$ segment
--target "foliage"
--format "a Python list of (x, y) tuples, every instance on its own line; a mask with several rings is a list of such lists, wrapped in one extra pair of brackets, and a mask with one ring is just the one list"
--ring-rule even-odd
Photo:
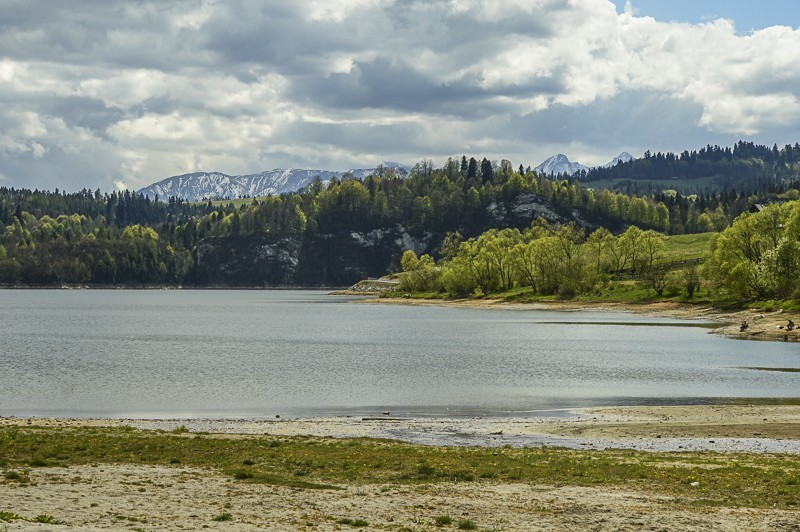
[(667, 189), (678, 189), (685, 193), (711, 191), (727, 194), (737, 187), (741, 189), (776, 191), (788, 187), (796, 188), (797, 181), (800, 176), (800, 144), (786, 145), (780, 150), (777, 145), (771, 147), (740, 141), (731, 148), (709, 145), (698, 150), (685, 150), (679, 154), (646, 151), (643, 157), (620, 163), (612, 167), (595, 167), (576, 176), (594, 186), (604, 186), (632, 193), (647, 193)]
[[(427, 270), (439, 272), (440, 283), (435, 287), (458, 297), (477, 292), (486, 295), (510, 290), (515, 287), (528, 287), (534, 293), (567, 298), (589, 292), (613, 276), (634, 275), (646, 286), (661, 296), (666, 286), (669, 265), (664, 261), (667, 237), (652, 230), (643, 231), (633, 225), (618, 237), (601, 227), (586, 238), (585, 231), (572, 224), (554, 227), (540, 220), (523, 232), (514, 229), (490, 230), (474, 239), (468, 239), (460, 244), (456, 253), (436, 266), (431, 261), (426, 264)], [(408, 254), (408, 265), (417, 265), (411, 260), (416, 257)]]
[(780, 205), (772, 205), (757, 213), (742, 215), (713, 241), (710, 260), (707, 265), (706, 272), (716, 285), (727, 290), (740, 300), (800, 297), (798, 278), (800, 273), (800, 202), (790, 202)]
[[(799, 146), (777, 150), (739, 142), (733, 149), (709, 148), (676, 156), (656, 154), (600, 172), (657, 177), (662, 167), (704, 173), (709, 168), (727, 165), (746, 177), (755, 166), (779, 176), (743, 192), (728, 189), (689, 196), (663, 189), (650, 196), (591, 188), (574, 179), (550, 179), (503, 159), (498, 165), (485, 158), (449, 158), (440, 169), (427, 160), (416, 165), (406, 180), (386, 170), (360, 180), (349, 178), (315, 181), (298, 193), (226, 202), (187, 203), (177, 199), (153, 200), (129, 191), (103, 194), (86, 190), (72, 194), (0, 188), (0, 283), (34, 285), (87, 284), (267, 284), (339, 285), (403, 269), (404, 291), (441, 289), (451, 294), (490, 293), (525, 284), (541, 294), (581, 294), (613, 274), (650, 274), (650, 290), (661, 291), (665, 273), (652, 267), (655, 261), (641, 269), (637, 231), (677, 235), (721, 230), (752, 205), (800, 198), (790, 178), (797, 175)], [(746, 265), (732, 273), (737, 293), (778, 294), (786, 293), (796, 245), (790, 238), (758, 259), (765, 286), (753, 286), (753, 273)], [(532, 229), (543, 212), (555, 224), (573, 229)], [(659, 253), (658, 261), (669, 262), (670, 242)], [(413, 246), (416, 258), (403, 260), (403, 251)], [(691, 257), (703, 258), (698, 240)], [(447, 268), (433, 265), (443, 258)], [(601, 225), (607, 232), (595, 233)]]

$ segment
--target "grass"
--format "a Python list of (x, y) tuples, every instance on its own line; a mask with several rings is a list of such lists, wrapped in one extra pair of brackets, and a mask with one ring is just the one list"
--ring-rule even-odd
[(33, 523), (52, 524), (64, 524), (58, 520), (50, 514), (41, 514), (31, 518), (27, 518), (8, 511), (0, 511), (0, 522), (25, 521)]
[(477, 529), (477, 525), (472, 521), (468, 519), (464, 519), (459, 521), (457, 527), (460, 530), (473, 530)]
[(212, 521), (221, 522), (232, 521), (233, 517), (231, 513), (226, 512), (217, 515), (212, 518)]
[(358, 519), (342, 518), (337, 521), (338, 524), (347, 525), (354, 527), (366, 527), (370, 525), (366, 520), (362, 519)]
[(687, 260), (692, 259), (704, 258), (708, 255), (712, 238), (719, 233), (713, 232), (670, 236), (664, 251), (665, 261)]
[[(709, 305), (713, 304), (706, 291), (696, 292), (694, 298), (688, 301), (683, 294), (657, 296), (655, 292), (634, 281), (616, 281), (609, 284), (597, 292), (588, 294), (581, 294), (569, 300), (570, 302), (643, 304), (655, 302), (668, 301), (701, 305)], [(544, 295), (533, 293), (530, 287), (516, 287), (507, 291), (494, 293), (487, 296), (470, 296), (469, 299), (495, 299), (518, 303), (528, 303), (564, 301), (555, 295)], [(447, 299), (447, 294), (437, 294), (432, 298), (429, 293), (412, 293), (408, 295), (413, 299)], [(399, 297), (396, 293), (390, 297)]]
[(442, 516), (437, 516), (434, 521), (436, 526), (444, 526), (452, 524), (453, 522), (452, 518), (448, 515), (440, 515)]
[(720, 189), (720, 184), (728, 180), (723, 177), (714, 175), (693, 179), (680, 179), (676, 178), (662, 179), (630, 179), (626, 178), (610, 179), (606, 179), (584, 182), (582, 184), (584, 188), (599, 189), (605, 188), (610, 189), (614, 189), (621, 186), (623, 191), (625, 183), (630, 181), (631, 183), (636, 184), (643, 188), (670, 190), (670, 189), (677, 190), (683, 195), (704, 192), (709, 189), (716, 190)]
[[(236, 482), (259, 483), (305, 489), (334, 489), (355, 485), (419, 485), (459, 482), (501, 482), (608, 487), (620, 486), (682, 497), (688, 504), (796, 509), (800, 504), (800, 456), (699, 453), (649, 453), (623, 450), (585, 451), (546, 448), (541, 449), (430, 447), (372, 439), (336, 439), (309, 437), (241, 436), (235, 438), (206, 434), (176, 435), (165, 432), (105, 427), (50, 428), (50, 427), (0, 427), (0, 459), (11, 471), (28, 463), (33, 455), (63, 466), (126, 463), (169, 466), (173, 457), (180, 456), (181, 466), (211, 469), (232, 477)], [(241, 465), (245, 457), (255, 463), (244, 471)], [(698, 487), (688, 488), (694, 480), (701, 480)]]

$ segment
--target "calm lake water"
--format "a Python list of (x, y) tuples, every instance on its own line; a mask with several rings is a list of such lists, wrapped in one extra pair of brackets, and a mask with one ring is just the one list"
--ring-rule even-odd
[(310, 291), (245, 291), (1, 290), (0, 415), (139, 417), (253, 417), (379, 414), (389, 410), (394, 415), (525, 415), (539, 411), (593, 405), (699, 402), (721, 397), (772, 397), (800, 395), (800, 374), (749, 370), (742, 366), (800, 368), (799, 344), (738, 341), (717, 336), (693, 323), (601, 312), (567, 312), (467, 309), (353, 303), (351, 299)]

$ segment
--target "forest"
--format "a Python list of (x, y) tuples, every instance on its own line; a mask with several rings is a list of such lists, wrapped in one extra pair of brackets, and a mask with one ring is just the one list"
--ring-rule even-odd
[[(551, 179), (503, 159), (498, 163), (466, 156), (448, 159), (440, 168), (427, 159), (417, 164), (406, 179), (383, 167), (364, 179), (318, 180), (297, 193), (231, 202), (190, 203), (174, 198), (152, 200), (129, 191), (106, 194), (86, 190), (75, 193), (0, 188), (0, 216), (5, 230), (0, 235), (0, 284), (28, 286), (93, 285), (158, 286), (346, 286), (361, 279), (401, 271), (404, 251), (457, 265), (461, 259), (453, 248), (482, 247), (491, 236), (512, 250), (524, 244), (543, 248), (568, 241), (583, 249), (591, 241), (602, 246), (601, 233), (613, 242), (630, 240), (634, 228), (656, 244), (664, 236), (723, 231), (755, 204), (780, 204), (800, 198), (795, 177), (797, 150), (789, 145), (782, 150), (753, 147), (748, 160), (769, 156), (771, 165), (783, 163), (787, 172), (753, 176), (747, 187), (687, 195), (668, 189), (641, 196), (597, 187), (578, 179)], [(595, 276), (631, 269), (642, 271), (637, 257), (613, 259), (595, 256)], [(558, 279), (566, 273), (554, 273), (527, 281), (539, 291), (567, 294), (584, 290), (584, 286), (566, 286)], [(711, 150), (722, 164), (730, 151), (734, 161), (751, 145), (741, 143), (733, 150)], [(454, 288), (461, 281), (443, 271), (442, 279), (456, 294), (468, 289), (469, 284)], [(521, 270), (515, 269), (512, 282), (520, 283)], [(695, 157), (710, 157), (704, 148)], [(504, 272), (501, 286), (511, 282)], [(495, 287), (482, 281), (481, 290)]]
[(622, 162), (612, 167), (596, 167), (572, 177), (579, 179), (589, 186), (603, 186), (629, 193), (648, 194), (667, 189), (675, 189), (685, 193), (694, 192), (726, 194), (735, 189), (742, 191), (747, 195), (761, 191), (775, 191), (788, 188), (798, 188), (800, 177), (800, 144), (788, 145), (781, 149), (776, 145), (769, 147), (739, 140), (732, 148), (708, 145), (698, 150), (685, 150), (679, 154), (646, 151), (641, 158)]
[(668, 253), (669, 236), (653, 230), (643, 230), (633, 225), (618, 236), (601, 227), (588, 234), (573, 224), (554, 227), (540, 220), (522, 232), (516, 229), (492, 229), (475, 238), (464, 240), (457, 234), (450, 234), (438, 263), (429, 255), (418, 256), (410, 249), (402, 257), (403, 274), (399, 276), (401, 292), (418, 292), (460, 297), (476, 295), (508, 294), (516, 288), (524, 289), (511, 294), (517, 298), (526, 294), (570, 299), (578, 295), (611, 296), (612, 291), (635, 284), (647, 291), (643, 297), (669, 296), (691, 301), (703, 286), (706, 292), (713, 291), (717, 301), (800, 300), (800, 200), (769, 206), (760, 211), (743, 213), (727, 228), (710, 236), (706, 252), (696, 259)]

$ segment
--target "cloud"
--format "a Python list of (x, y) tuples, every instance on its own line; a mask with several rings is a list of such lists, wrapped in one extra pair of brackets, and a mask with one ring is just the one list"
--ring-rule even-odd
[(14, 186), (72, 189), (87, 187), (113, 190), (121, 182), (136, 189), (168, 176), (198, 170), (246, 173), (287, 166), (343, 169), (368, 166), (387, 159), (407, 162), (465, 154), (535, 164), (557, 151), (587, 163), (605, 162), (620, 151), (676, 150), (747, 137), (760, 142), (797, 142), (800, 127), (800, 30), (777, 26), (742, 35), (724, 18), (693, 24), (658, 21), (629, 9), (619, 14), (611, 2), (596, 0), (449, 0), (310, 0), (303, 2), (244, 0), (118, 1), (94, 0), (54, 3), (41, 0), (7, 0), (0, 4), (0, 172)]

